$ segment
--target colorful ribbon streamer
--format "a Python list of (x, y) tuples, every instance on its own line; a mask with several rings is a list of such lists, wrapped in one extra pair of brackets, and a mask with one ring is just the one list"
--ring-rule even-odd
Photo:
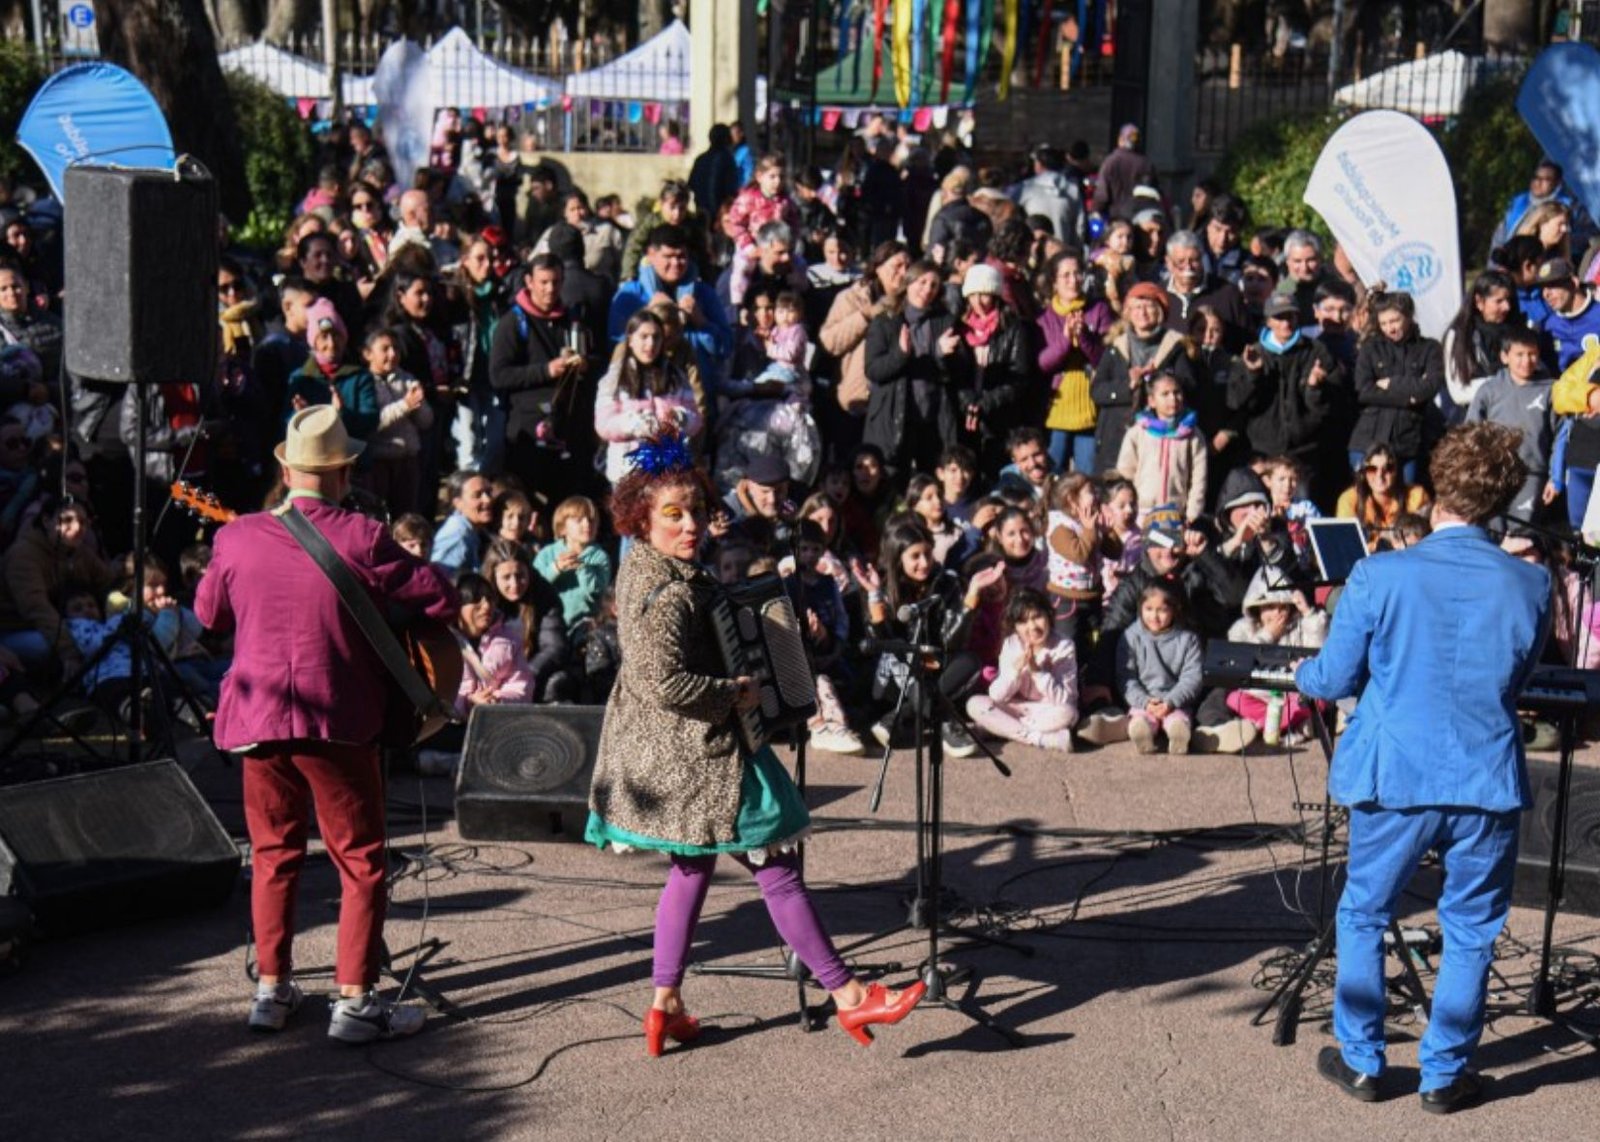
[(1046, 61), (1051, 56), (1054, 40), (1054, 27), (1052, 22), (1053, 10), (1053, 0), (1043, 0), (1043, 6), (1037, 41), (1036, 57), (1033, 82), (1035, 88), (1042, 87)]
[(953, 69), (956, 40), (961, 18), (961, 0), (945, 0), (942, 27), (940, 52), (941, 60), (941, 74), (940, 103), (948, 102)]
[(966, 13), (967, 21), (966, 32), (965, 91), (963, 101), (970, 103), (973, 99), (984, 50), (981, 32), (984, 0), (966, 0)]
[(907, 99), (902, 101), (902, 105), (914, 105), (917, 101), (923, 80), (925, 49), (923, 30), (927, 21), (927, 0), (912, 0), (911, 28), (909, 33), (910, 45), (910, 58), (909, 81), (907, 85)]
[(1019, 0), (1004, 0), (1004, 36), (1002, 44), (1002, 66), (998, 92), (999, 100), (1005, 100), (1009, 96), (1012, 69), (1014, 65), (1017, 47), (1019, 24)]
[(883, 55), (885, 47), (886, 15), (890, 0), (874, 0), (874, 44), (873, 71), (870, 100), (876, 102), (881, 82), (883, 67)]
[(899, 106), (904, 107), (910, 102), (911, 53), (913, 26), (913, 5), (916, 0), (894, 0), (892, 38), (895, 98)]

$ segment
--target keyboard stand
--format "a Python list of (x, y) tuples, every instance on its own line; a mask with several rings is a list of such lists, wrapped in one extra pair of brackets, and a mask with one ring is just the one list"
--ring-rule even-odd
[[(1287, 1047), (1295, 1042), (1302, 1013), (1304, 992), (1324, 960), (1334, 953), (1336, 942), (1336, 917), (1328, 914), (1327, 899), (1331, 868), (1331, 839), (1335, 823), (1334, 808), (1330, 794), (1324, 792), (1323, 825), (1318, 873), (1317, 933), (1298, 961), (1251, 1020), (1251, 1026), (1262, 1026), (1274, 1008), (1278, 1009), (1272, 1032), (1272, 1044)], [(1431, 1010), (1425, 987), (1413, 961), (1398, 921), (1392, 918), (1389, 926), (1392, 942), (1389, 949), (1400, 958), (1404, 977), (1404, 991), (1413, 1011), (1424, 1020), (1430, 1017)], [(1313, 729), (1331, 767), (1334, 749), (1332, 734), (1322, 711), (1322, 702), (1308, 701)]]

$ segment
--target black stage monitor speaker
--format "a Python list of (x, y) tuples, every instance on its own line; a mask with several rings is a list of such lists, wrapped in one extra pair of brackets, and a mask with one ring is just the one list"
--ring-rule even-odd
[[(1573, 770), (1566, 826), (1566, 862), (1562, 911), (1600, 917), (1600, 770), (1580, 765)], [(1559, 771), (1558, 763), (1529, 760), (1529, 770), (1534, 806), (1523, 814), (1513, 902), (1526, 907), (1543, 908), (1547, 897), (1549, 863), (1555, 818)]]
[(240, 852), (184, 772), (170, 759), (0, 789), (0, 893), (18, 896), (29, 904), (42, 930), (57, 935), (220, 904), (229, 897), (240, 869)]
[(65, 176), (65, 361), (69, 372), (92, 380), (138, 384), (177, 382), (209, 383), (214, 375), (217, 340), (218, 192), (210, 174), (73, 165)]
[(456, 789), (455, 811), (459, 834), (463, 839), (492, 841), (581, 840), (587, 816), (588, 797), (605, 707), (506, 705), (488, 705), (474, 708), (468, 724)]

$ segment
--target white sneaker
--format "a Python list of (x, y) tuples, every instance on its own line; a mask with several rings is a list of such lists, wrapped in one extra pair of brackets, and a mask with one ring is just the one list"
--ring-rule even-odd
[(846, 756), (862, 754), (865, 748), (859, 736), (845, 726), (835, 723), (830, 723), (813, 732), (810, 740), (814, 747), (825, 752)]
[(1195, 727), (1193, 734), (1193, 751), (1200, 753), (1241, 753), (1259, 737), (1259, 729), (1249, 720), (1236, 718), (1213, 727)]
[(303, 1000), (303, 994), (297, 983), (290, 979), (271, 986), (259, 986), (250, 1011), (248, 1026), (253, 1030), (267, 1032), (281, 1031), (289, 1018), (299, 1007)]
[(1120, 713), (1112, 714), (1097, 712), (1084, 719), (1078, 727), (1078, 735), (1085, 742), (1095, 745), (1104, 745), (1113, 744), (1129, 740), (1128, 716)]
[(871, 734), (880, 746), (887, 748), (891, 745), (893, 734), (892, 726), (887, 718), (883, 718), (874, 722), (871, 728)]
[(333, 1005), (328, 1034), (330, 1038), (349, 1043), (360, 1044), (412, 1035), (421, 1030), (426, 1018), (426, 1011), (419, 1007), (400, 1005), (369, 992), (363, 996), (337, 999)]
[(1167, 751), (1169, 755), (1185, 755), (1189, 753), (1191, 741), (1191, 724), (1181, 720), (1174, 720), (1171, 725), (1167, 727), (1168, 746)]
[(1143, 754), (1152, 754), (1156, 752), (1156, 729), (1150, 722), (1143, 718), (1134, 718), (1130, 717), (1127, 721), (1127, 731), (1128, 737), (1133, 743), (1138, 753)]

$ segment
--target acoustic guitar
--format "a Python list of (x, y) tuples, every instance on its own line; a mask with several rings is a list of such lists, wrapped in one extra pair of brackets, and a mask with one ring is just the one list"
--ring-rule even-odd
[[(421, 615), (401, 622), (390, 620), (389, 626), (404, 653), (406, 663), (437, 700), (436, 712), (420, 711), (394, 673), (402, 667), (378, 651), (389, 671), (381, 745), (402, 748), (420, 744), (455, 719), (452, 714), (464, 667), (461, 645), (451, 626)], [(215, 495), (182, 482), (172, 483), (170, 493), (174, 503), (204, 520), (222, 524), (230, 523), (239, 515), (218, 502)]]

